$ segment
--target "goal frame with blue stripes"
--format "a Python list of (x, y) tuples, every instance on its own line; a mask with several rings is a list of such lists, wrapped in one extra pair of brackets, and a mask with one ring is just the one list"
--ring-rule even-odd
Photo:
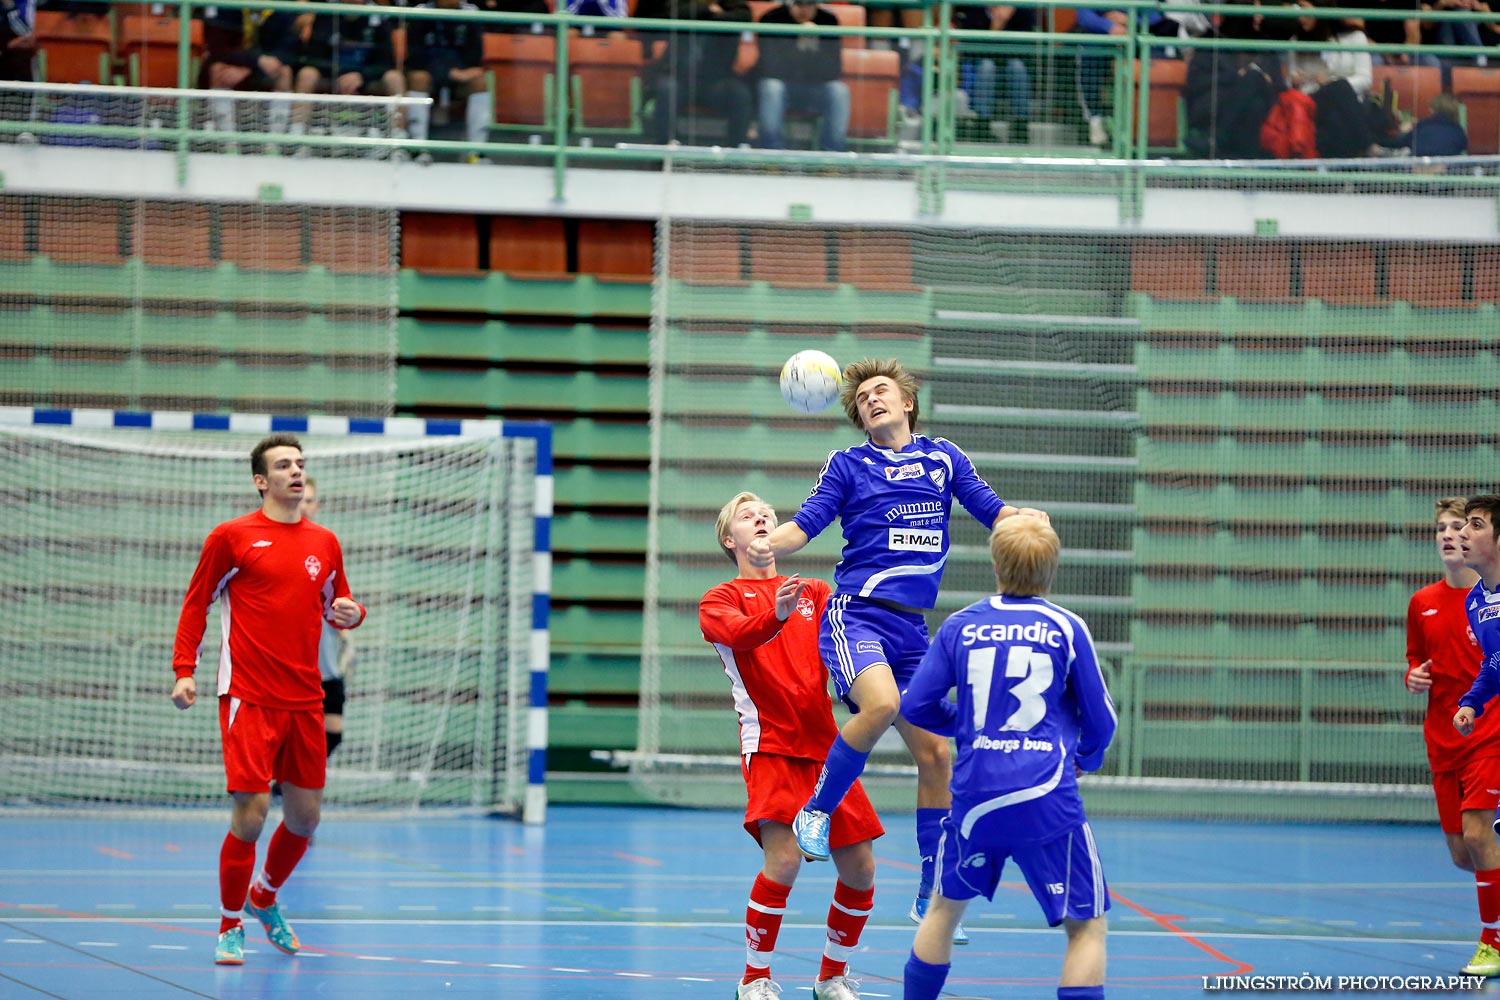
[(406, 417), (368, 418), (309, 415), (215, 414), (168, 411), (130, 411), (79, 408), (0, 407), (0, 424), (15, 426), (72, 426), (81, 428), (221, 432), (268, 434), (282, 432), (334, 436), (509, 438), (531, 439), (536, 443), (533, 494), (533, 583), (529, 664), (530, 695), (526, 728), (527, 778), (521, 817), (528, 824), (544, 823), (547, 803), (545, 778), (548, 731), (548, 674), (550, 663), (550, 635), (549, 620), (552, 571), (550, 536), (554, 505), (554, 482), (551, 425), (544, 422)]

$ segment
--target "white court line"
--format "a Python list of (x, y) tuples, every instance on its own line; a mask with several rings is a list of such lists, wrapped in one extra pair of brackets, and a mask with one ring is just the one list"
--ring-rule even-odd
[(547, 971), (586, 974), (593, 970), (579, 968), (557, 967), (552, 967)]
[(401, 905), (397, 909), (404, 912), (436, 912), (439, 908), (435, 905)]
[(28, 938), (24, 939), (8, 938), (2, 942), (8, 944), (42, 944), (46, 942), (38, 938)]
[(107, 948), (118, 947), (118, 942), (88, 941), (79, 941), (75, 943), (80, 947), (86, 947)]
[(152, 944), (147, 947), (152, 950), (188, 951), (187, 946), (181, 945)]
[(649, 979), (654, 977), (650, 974), (641, 973), (635, 972), (626, 972), (622, 971), (613, 973), (617, 976), (630, 978)]

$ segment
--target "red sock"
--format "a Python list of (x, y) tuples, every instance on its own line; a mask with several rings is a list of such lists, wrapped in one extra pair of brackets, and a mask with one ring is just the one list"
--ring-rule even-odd
[(770, 977), (770, 967), (791, 887), (779, 884), (759, 873), (754, 883), (746, 913), (746, 967), (742, 983)]
[(856, 890), (838, 880), (828, 915), (827, 941), (818, 976), (819, 981), (846, 974), (849, 957), (856, 948), (873, 906), (874, 889)]
[(1480, 941), (1495, 947), (1500, 947), (1500, 868), (1475, 871), (1475, 878), (1479, 915), (1482, 926)]
[(231, 833), (227, 833), (221, 848), (219, 863), (219, 880), (221, 895), (221, 920), (219, 934), (241, 924), (240, 916), (253, 875), (256, 855), (255, 843), (242, 841)]
[(271, 839), (261, 874), (250, 888), (250, 900), (256, 907), (265, 908), (275, 903), (277, 892), (306, 852), (310, 839), (289, 832), (284, 823), (278, 826)]

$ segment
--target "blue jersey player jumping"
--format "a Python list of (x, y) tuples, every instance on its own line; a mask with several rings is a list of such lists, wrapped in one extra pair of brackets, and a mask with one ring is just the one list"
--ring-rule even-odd
[[(1044, 599), (1058, 569), (1059, 541), (1051, 526), (1035, 518), (1013, 518), (998, 525), (989, 540), (999, 592), (947, 618), (901, 699), (902, 712), (911, 723), (957, 738), (958, 756), (952, 783), (952, 807), (941, 823), (936, 892), (918, 931), (905, 970), (905, 1000), (936, 1000), (950, 969), (951, 937), (971, 899), (981, 895), (992, 900), (1007, 859), (1013, 857), (1051, 926), (1065, 925), (1068, 939), (1057, 996), (1060, 1000), (1102, 1000), (1105, 965), (1105, 911), (1110, 907), (1104, 875), (1077, 787), (1076, 772), (1097, 770), (1116, 728), (1116, 714), (1099, 668), (1088, 627), (1079, 616)], [(947, 699), (956, 688), (956, 705)]]
[(1008, 507), (979, 475), (963, 451), (947, 440), (915, 435), (919, 412), (917, 381), (898, 361), (865, 359), (845, 367), (840, 398), (849, 420), (869, 437), (863, 444), (831, 453), (811, 492), (794, 517), (748, 548), (746, 555), (752, 566), (763, 567), (800, 549), (838, 518), (846, 541), (834, 576), (835, 590), (820, 623), (820, 651), (842, 700), (854, 711), (831, 746), (814, 793), (793, 824), (800, 850), (811, 860), (828, 859), (829, 817), (862, 772), (871, 749), (894, 723), (912, 753), (918, 769), (917, 836), (923, 876), (910, 917), (919, 922), (930, 897), (940, 823), (949, 806), (950, 751), (947, 740), (900, 719), (900, 693), (925, 654), (930, 640), (922, 612), (934, 606), (949, 547), (949, 513), (955, 499), (988, 529), (1016, 513), (1047, 519), (1039, 509)]

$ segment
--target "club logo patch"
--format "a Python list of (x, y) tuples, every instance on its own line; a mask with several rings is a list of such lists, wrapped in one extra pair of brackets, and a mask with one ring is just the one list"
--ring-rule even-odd
[(316, 556), (308, 556), (305, 561), (304, 565), (309, 574), (310, 579), (316, 579), (322, 567), (320, 562)]
[(918, 462), (896, 467), (886, 467), (884, 471), (887, 481), (896, 481), (921, 478), (923, 474), (923, 466)]
[(946, 477), (946, 471), (942, 468), (935, 468), (929, 474), (929, 476), (937, 486), (941, 489), (944, 485)]

